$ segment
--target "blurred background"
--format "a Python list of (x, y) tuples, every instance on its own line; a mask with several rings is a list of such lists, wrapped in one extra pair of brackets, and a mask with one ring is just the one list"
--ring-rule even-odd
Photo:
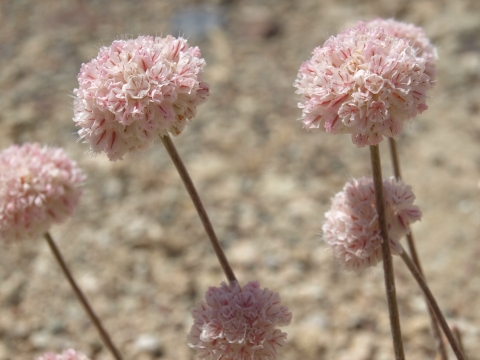
[[(392, 360), (393, 355), (381, 267), (357, 275), (342, 270), (320, 240), (322, 222), (331, 198), (349, 178), (370, 175), (369, 151), (355, 147), (348, 137), (304, 132), (299, 120), (298, 98), (292, 85), (301, 63), (309, 58), (313, 49), (355, 21), (391, 17), (423, 27), (439, 51), (438, 80), (428, 102), (430, 108), (407, 125), (398, 142), (404, 180), (412, 185), (424, 217), (413, 229), (429, 283), (449, 321), (460, 327), (469, 359), (480, 359), (480, 242), (480, 82), (480, 2), (473, 0), (364, 0), (246, 0), (202, 1), (0, 0), (0, 148), (30, 140), (63, 148), (88, 174), (83, 200), (74, 217), (51, 230), (73, 272), (126, 359), (195, 359), (194, 352), (187, 347), (186, 336), (192, 324), (190, 311), (210, 286), (217, 286), (225, 279), (185, 190), (161, 143), (145, 152), (127, 155), (123, 161), (109, 162), (104, 154), (92, 157), (86, 144), (78, 143), (72, 116), (72, 91), (76, 87), (79, 68), (115, 39), (143, 35), (184, 35), (191, 45), (199, 46), (206, 61), (205, 79), (211, 86), (211, 98), (199, 108), (198, 115), (175, 142), (200, 193), (240, 283), (258, 279), (263, 286), (280, 293), (283, 302), (293, 313), (293, 323), (284, 329), (289, 339), (280, 359)], [(0, 248), (0, 360), (31, 360), (45, 352), (74, 347), (96, 360), (110, 358), (42, 239)], [(397, 286), (407, 359), (434, 359), (434, 348), (423, 298), (402, 262), (395, 258)], [(382, 143), (384, 177), (392, 174), (386, 142)]]

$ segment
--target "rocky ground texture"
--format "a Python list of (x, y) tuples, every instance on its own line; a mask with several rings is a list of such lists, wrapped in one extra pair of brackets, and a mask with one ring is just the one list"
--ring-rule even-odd
[[(104, 155), (92, 157), (86, 145), (78, 142), (72, 116), (72, 95), (80, 65), (96, 56), (99, 47), (119, 38), (141, 35), (185, 35), (191, 44), (200, 46), (207, 63), (205, 79), (211, 86), (211, 95), (189, 127), (174, 142), (191, 173), (239, 280), (243, 283), (256, 279), (264, 286), (278, 292), (293, 314), (292, 324), (286, 328), (289, 339), (280, 359), (391, 360), (393, 355), (381, 267), (357, 275), (342, 270), (320, 240), (320, 229), (331, 198), (349, 178), (370, 175), (368, 148), (358, 150), (347, 136), (333, 136), (303, 131), (293, 82), (300, 66), (325, 39), (361, 19), (392, 17), (421, 26), (439, 50), (438, 79), (428, 102), (429, 109), (410, 123), (398, 140), (404, 178), (413, 188), (424, 217), (413, 229), (429, 283), (449, 321), (461, 329), (469, 360), (480, 359), (480, 190), (477, 186), (480, 176), (480, 2), (473, 0), (359, 1), (347, 0), (138, 1), (65, 0), (4, 0), (0, 2), (0, 143), (2, 149), (16, 142), (35, 141), (64, 148), (88, 174), (82, 203), (73, 218), (51, 230), (72, 270), (126, 359), (195, 359), (185, 340), (192, 323), (190, 311), (209, 286), (218, 286), (224, 278), (193, 207), (161, 143), (144, 153), (127, 155), (123, 161), (109, 162)], [(43, 353), (74, 347), (96, 360), (111, 359), (58, 268), (43, 239), (0, 248), (0, 360), (32, 360)], [(434, 346), (422, 296), (402, 262), (395, 258), (397, 288), (407, 359), (434, 359)], [(381, 145), (385, 177), (392, 175), (386, 142)]]

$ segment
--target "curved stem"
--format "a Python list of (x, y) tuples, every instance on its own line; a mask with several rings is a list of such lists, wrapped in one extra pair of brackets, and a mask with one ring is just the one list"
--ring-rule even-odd
[(405, 359), (398, 309), (396, 294), (394, 274), (387, 223), (386, 221), (385, 204), (383, 194), (383, 183), (379, 150), (377, 146), (369, 146), (370, 150), (372, 170), (375, 191), (376, 205), (380, 230), (382, 238), (382, 252), (384, 273), (386, 293), (388, 305), (395, 357), (397, 360), (401, 360)]
[(44, 236), (55, 258), (59, 264), (63, 272), (71, 286), (75, 294), (83, 306), (94, 325), (97, 329), (104, 343), (111, 353), (116, 360), (122, 360), (122, 357), (110, 338), (109, 333), (105, 329), (102, 324), (100, 320), (95, 313), (89, 303), (87, 299), (75, 281), (65, 262), (61, 253), (50, 234), (47, 231)]
[(237, 281), (232, 269), (227, 259), (216, 235), (207, 213), (186, 168), (177, 151), (169, 135), (168, 134), (160, 137), (181, 178), (189, 194), (196, 209), (209, 239), (224, 272), (229, 282)]
[(412, 274), (419, 285), (425, 296), (427, 300), (430, 307), (434, 313), (438, 321), (458, 360), (467, 360), (461, 348), (457, 342), (442, 313), (434, 297), (419, 270), (412, 261), (406, 252), (402, 251), (400, 255)]
[[(437, 350), (440, 356), (441, 360), (448, 360), (448, 355), (446, 349), (438, 323), (434, 313), (432, 309), (427, 305), (429, 315), (431, 320), (432, 333), (435, 339), (436, 343)], [(389, 145), (392, 163), (394, 174), (397, 180), (401, 180), (401, 175), (399, 159), (397, 151), (396, 142), (393, 138), (389, 138)], [(411, 230), (410, 233), (406, 235), (409, 250), (413, 261), (422, 276), (424, 276), (415, 244), (412, 232)]]

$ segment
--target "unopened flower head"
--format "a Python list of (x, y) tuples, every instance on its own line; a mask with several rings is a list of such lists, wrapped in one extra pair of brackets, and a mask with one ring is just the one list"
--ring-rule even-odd
[(206, 294), (205, 302), (201, 302), (192, 312), (194, 323), (188, 337), (189, 346), (197, 350), (197, 355), (202, 359), (246, 360), (275, 359), (279, 351), (284, 345), (287, 335), (275, 327), (289, 325), (292, 316), (287, 307), (280, 305), (281, 300), (278, 294), (267, 289), (261, 289), (258, 281), (251, 281), (242, 288), (236, 283), (229, 285), (222, 283), (220, 287), (210, 287)]
[(361, 21), (356, 24), (360, 26), (365, 26), (369, 28), (374, 28), (381, 27), (389, 36), (393, 36), (399, 38), (407, 39), (412, 47), (417, 51), (416, 55), (425, 59), (425, 73), (429, 76), (429, 80), (433, 86), (436, 75), (436, 61), (438, 57), (438, 53), (436, 47), (434, 46), (426, 35), (423, 29), (412, 24), (402, 22), (391, 19), (386, 19), (378, 18), (369, 22)]
[[(359, 179), (353, 179), (346, 183), (343, 190), (333, 197), (331, 209), (325, 214), (326, 220), (322, 228), (324, 241), (331, 247), (337, 260), (348, 270), (359, 272), (382, 261), (381, 246), (381, 237), (375, 200), (374, 184), (371, 178), (363, 177)], [(391, 251), (396, 255), (402, 251), (398, 241), (411, 230), (409, 225), (421, 218), (421, 213), (417, 205), (413, 205), (415, 197), (410, 186), (392, 177), (383, 181), (383, 188), (386, 210), (386, 215)]]
[(106, 152), (110, 160), (119, 160), (126, 152), (147, 149), (157, 137), (170, 133), (177, 135), (181, 133), (187, 122), (195, 116), (197, 106), (204, 102), (209, 95), (209, 85), (201, 80), (205, 63), (198, 47), (190, 47), (184, 38), (140, 36), (136, 39), (114, 41), (111, 46), (101, 48), (97, 57), (88, 63), (82, 65), (78, 76), (79, 88), (74, 90), (74, 121), (80, 129), (79, 137), (89, 144), (93, 152)]
[(402, 131), (404, 121), (412, 118), (426, 109), (426, 92), (431, 86), (430, 76), (425, 71), (426, 59), (418, 54), (418, 50), (413, 47), (407, 39), (391, 36), (381, 27), (371, 28), (360, 24), (328, 39), (323, 46), (314, 49), (312, 58), (302, 64), (294, 84), (297, 89), (296, 93), (301, 95), (302, 121), (306, 130), (321, 130), (333, 134), (351, 134), (352, 140), (357, 146), (375, 145), (383, 141), (383, 136), (394, 137)]
[(62, 149), (56, 148), (43, 147), (35, 143), (26, 143), (22, 145), (13, 145), (0, 153), (0, 240), (7, 241), (12, 241), (38, 237), (47, 231), (53, 222), (62, 222), (66, 217), (71, 215), (81, 196), (81, 186), (86, 177), (75, 162), (70, 159)]
[(46, 353), (36, 359), (37, 360), (89, 360), (89, 358), (85, 355), (73, 349), (69, 349), (67, 350), (66, 350), (60, 354), (50, 353)]

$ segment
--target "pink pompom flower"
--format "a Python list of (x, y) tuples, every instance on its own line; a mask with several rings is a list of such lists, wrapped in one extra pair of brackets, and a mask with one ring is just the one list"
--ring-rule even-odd
[(46, 353), (36, 359), (37, 360), (90, 360), (87, 356), (73, 349), (69, 349), (64, 351), (60, 354), (50, 353)]
[[(348, 270), (359, 272), (382, 261), (381, 245), (382, 239), (378, 222), (378, 216), (375, 201), (374, 183), (371, 178), (363, 177), (359, 179), (353, 179), (347, 182), (342, 191), (333, 196), (331, 209), (325, 214), (326, 220), (322, 228), (324, 241), (332, 248), (336, 259)], [(410, 186), (392, 177), (383, 181), (383, 188), (386, 210), (386, 214), (390, 245), (392, 254), (397, 255), (402, 252), (399, 239), (410, 232), (410, 224), (421, 219), (421, 213), (417, 205), (413, 205), (415, 197)]]
[(120, 160), (126, 152), (147, 149), (157, 137), (170, 133), (177, 135), (181, 133), (187, 122), (195, 116), (197, 106), (204, 102), (209, 95), (209, 85), (201, 80), (205, 63), (198, 47), (190, 47), (184, 38), (141, 36), (136, 39), (114, 41), (111, 46), (101, 48), (97, 57), (81, 67), (78, 77), (79, 85), (78, 89), (74, 89), (74, 121), (80, 129), (78, 133), (81, 139), (90, 144), (92, 151), (97, 153), (104, 151), (111, 161)]
[(202, 359), (246, 360), (275, 359), (279, 351), (284, 345), (287, 334), (275, 328), (279, 326), (285, 326), (290, 323), (292, 316), (287, 307), (280, 305), (281, 300), (278, 294), (267, 289), (261, 289), (258, 281), (251, 281), (242, 288), (236, 282), (229, 285), (222, 283), (220, 287), (210, 287), (206, 294), (206, 300), (199, 303), (192, 313), (194, 320), (188, 339), (189, 346), (197, 350), (197, 355)]
[(42, 147), (36, 143), (26, 143), (22, 145), (13, 145), (0, 153), (0, 239), (6, 241), (14, 241), (37, 237), (45, 233), (54, 222), (59, 223), (72, 214), (80, 199), (82, 191), (81, 186), (85, 180), (85, 176), (76, 163), (67, 156), (63, 149), (57, 148)]
[(380, 27), (390, 36), (398, 38), (407, 39), (412, 47), (417, 51), (416, 55), (425, 59), (425, 72), (429, 77), (429, 81), (433, 86), (436, 75), (436, 61), (438, 58), (437, 48), (434, 46), (426, 35), (423, 29), (412, 24), (402, 22), (391, 19), (386, 19), (379, 18), (366, 22), (364, 20), (357, 23), (358, 26), (363, 26), (374, 29)]
[(383, 136), (394, 137), (402, 131), (404, 121), (412, 118), (427, 109), (426, 100), (426, 91), (432, 86), (429, 75), (425, 71), (426, 59), (418, 54), (418, 50), (413, 47), (407, 39), (391, 36), (381, 27), (372, 28), (360, 24), (328, 39), (323, 46), (314, 49), (312, 58), (302, 64), (294, 84), (297, 89), (296, 93), (301, 95), (299, 106), (302, 110), (302, 119), (304, 127), (308, 130), (321, 130), (333, 134), (351, 133), (352, 140), (357, 146), (376, 145), (383, 140)]

